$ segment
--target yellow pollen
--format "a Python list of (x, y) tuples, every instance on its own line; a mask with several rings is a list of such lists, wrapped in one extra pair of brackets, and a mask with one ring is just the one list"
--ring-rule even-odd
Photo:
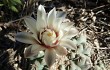
[(46, 34), (49, 36), (50, 36), (54, 35), (51, 33)]

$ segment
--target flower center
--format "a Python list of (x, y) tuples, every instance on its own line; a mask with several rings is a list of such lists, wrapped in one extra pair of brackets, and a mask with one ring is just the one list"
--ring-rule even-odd
[(46, 29), (42, 34), (42, 38), (41, 39), (43, 43), (47, 46), (52, 46), (53, 44), (56, 40), (56, 35), (54, 31), (49, 29)]
[(46, 35), (51, 36), (53, 35), (53, 33), (49, 33)]

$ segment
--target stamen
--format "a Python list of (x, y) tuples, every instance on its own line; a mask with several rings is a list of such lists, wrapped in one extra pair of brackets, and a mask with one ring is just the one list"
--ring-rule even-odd
[(51, 33), (46, 34), (49, 36), (50, 36), (54, 35)]

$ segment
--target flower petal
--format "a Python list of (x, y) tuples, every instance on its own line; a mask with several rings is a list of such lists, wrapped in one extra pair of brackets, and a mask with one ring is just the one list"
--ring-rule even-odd
[(66, 16), (66, 13), (64, 12), (58, 11), (56, 17), (58, 18), (62, 18), (63, 20)]
[(64, 22), (62, 23), (60, 28), (63, 30), (67, 30), (66, 31), (70, 29), (73, 25), (73, 23), (69, 22)]
[(62, 18), (56, 18), (54, 25), (53, 23), (54, 29), (54, 30), (59, 31), (59, 30), (61, 26), (62, 20), (63, 22)]
[(64, 34), (62, 30), (59, 30), (58, 35), (58, 36), (55, 40), (55, 41), (58, 40), (63, 39), (61, 38), (65, 35)]
[(70, 35), (74, 36), (78, 34), (78, 30), (74, 27), (73, 27), (68, 31), (68, 35)]
[(60, 29), (61, 25), (61, 24), (65, 18), (66, 16), (65, 12), (57, 12), (56, 19), (54, 25), (56, 31), (58, 31)]
[(78, 48), (77, 47), (72, 40), (66, 39), (62, 39), (59, 44), (61, 46), (65, 46), (63, 47), (69, 48), (74, 50)]
[(56, 57), (56, 54), (55, 50), (51, 48), (52, 49), (47, 49), (45, 52), (45, 57), (44, 55), (46, 63), (50, 68), (52, 66), (55, 61)]
[(38, 19), (42, 19), (46, 20), (46, 12), (43, 6), (41, 5), (39, 5), (37, 13), (37, 17), (37, 21), (41, 21), (39, 20)]
[(27, 26), (29, 27), (30, 31), (33, 31), (31, 32), (36, 33), (37, 29), (36, 31), (36, 25), (37, 21), (33, 18), (29, 16), (27, 17), (25, 17), (24, 20)]
[(33, 57), (38, 54), (39, 51), (43, 51), (45, 48), (40, 45), (36, 44), (32, 45), (30, 45), (27, 49), (26, 47), (26, 51), (24, 53), (25, 58), (29, 58)]
[(70, 28), (71, 29), (64, 31), (66, 32), (68, 33), (63, 37), (65, 37), (70, 39), (75, 36), (79, 33), (78, 30), (74, 27)]
[(67, 51), (66, 48), (59, 46), (55, 47), (56, 54), (57, 53), (60, 55), (67, 55)]
[(47, 22), (49, 27), (54, 27), (54, 25), (56, 18), (56, 8), (54, 8), (48, 13)]
[(38, 38), (38, 34), (33, 34), (33, 36), (37, 41), (37, 42), (41, 44), (41, 43)]
[(38, 32), (41, 28), (47, 27), (46, 26), (46, 12), (43, 6), (41, 5), (39, 5), (37, 13), (37, 24), (36, 24)]
[(18, 34), (17, 32), (16, 39), (16, 40), (24, 43), (33, 44), (37, 43), (36, 39), (32, 36), (33, 35), (25, 32), (19, 32)]

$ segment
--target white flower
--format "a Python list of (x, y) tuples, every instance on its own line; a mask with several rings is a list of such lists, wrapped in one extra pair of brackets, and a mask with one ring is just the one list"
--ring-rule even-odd
[(62, 23), (63, 19), (64, 21), (65, 16), (66, 16), (64, 12), (57, 12), (55, 8), (52, 9), (48, 14), (49, 15), (47, 15), (43, 6), (41, 4), (38, 8), (37, 15), (37, 21), (31, 17), (25, 17), (24, 20), (26, 24), (29, 28), (32, 33), (32, 34), (25, 32), (23, 32), (17, 33), (16, 37), (16, 41), (17, 40), (21, 42), (31, 44), (26, 50), (25, 53), (24, 52), (26, 58), (30, 58), (38, 54), (39, 51), (45, 50), (45, 55), (44, 57), (46, 62), (49, 67), (55, 62), (56, 56), (56, 52), (59, 55), (66, 55), (67, 53), (67, 49), (66, 51), (65, 47), (67, 48), (74, 49), (75, 51), (76, 47), (75, 44), (69, 39), (74, 36), (78, 33), (78, 32), (76, 28), (72, 26), (74, 25), (70, 23)]

